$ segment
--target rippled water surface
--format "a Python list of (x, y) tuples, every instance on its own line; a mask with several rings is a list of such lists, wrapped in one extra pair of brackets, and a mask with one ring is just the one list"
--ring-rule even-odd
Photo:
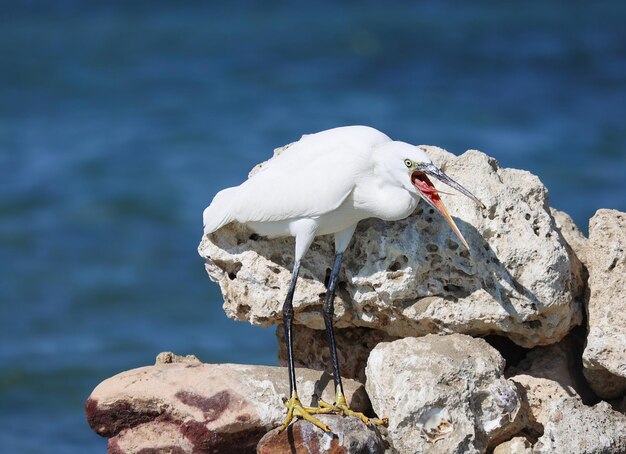
[(0, 296), (0, 451), (15, 453), (72, 453), (105, 452), (106, 442), (91, 432), (84, 419), (83, 401), (101, 380), (119, 371), (151, 363), (160, 350), (194, 353), (207, 362), (276, 363), (274, 332), (229, 321), (222, 312), (219, 289), (207, 278), (196, 249), (201, 233), (201, 211), (219, 188), (239, 183), (255, 163), (268, 157), (273, 148), (297, 139), (301, 134), (346, 124), (369, 124), (402, 141), (440, 145), (458, 154), (473, 147), (493, 155), (505, 166), (524, 168), (540, 176), (549, 189), (552, 205), (570, 213), (583, 230), (598, 206), (626, 210), (626, 2), (528, 2), (513, 9), (501, 2), (395, 2), (393, 7), (367, 2), (292, 4), (277, 2), (112, 2), (44, 1), (3, 2), (0, 18)]

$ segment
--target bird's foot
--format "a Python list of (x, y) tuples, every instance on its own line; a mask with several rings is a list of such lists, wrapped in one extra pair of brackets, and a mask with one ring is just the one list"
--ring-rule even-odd
[(283, 423), (279, 428), (279, 432), (285, 430), (294, 418), (301, 418), (313, 424), (326, 432), (330, 432), (332, 430), (318, 419), (312, 416), (314, 414), (329, 414), (334, 412), (331, 409), (319, 407), (306, 407), (302, 405), (295, 391), (293, 391), (291, 398), (284, 403), (288, 410), (287, 415)]
[(357, 417), (367, 425), (378, 424), (387, 427), (388, 423), (388, 418), (371, 418), (366, 416), (362, 413), (350, 409), (345, 398), (342, 391), (338, 389), (335, 396), (335, 403), (333, 404), (328, 403), (320, 399), (318, 402), (319, 407), (333, 414)]

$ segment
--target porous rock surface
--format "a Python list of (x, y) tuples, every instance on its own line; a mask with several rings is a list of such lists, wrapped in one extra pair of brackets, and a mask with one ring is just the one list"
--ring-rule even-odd
[[(336, 326), (340, 328), (365, 327), (379, 330), (396, 337), (416, 336), (438, 332), (458, 332), (472, 335), (501, 334), (526, 347), (555, 343), (581, 320), (580, 292), (583, 286), (548, 206), (546, 189), (537, 177), (525, 171), (499, 167), (497, 161), (478, 151), (469, 151), (458, 157), (436, 147), (425, 147), (435, 164), (470, 190), (486, 204), (487, 210), (481, 210), (470, 200), (461, 195), (442, 197), (470, 246), (470, 251), (465, 250), (442, 217), (422, 202), (411, 216), (404, 220), (392, 222), (370, 219), (361, 222), (345, 256), (335, 304)], [(282, 304), (290, 281), (294, 250), (293, 238), (268, 239), (258, 236), (244, 226), (233, 223), (202, 239), (198, 252), (205, 258), (208, 275), (220, 285), (224, 298), (224, 309), (229, 317), (263, 326), (279, 323), (282, 317)], [(321, 308), (334, 251), (332, 237), (323, 237), (316, 240), (304, 258), (294, 299), (295, 322), (314, 329), (324, 329)]]
[(520, 431), (523, 420), (520, 410), (521, 404), (516, 385), (503, 377), (504, 360), (496, 350), (483, 340), (459, 334), (447, 335), (429, 335), (419, 338), (407, 338), (388, 343), (381, 343), (371, 351), (366, 370), (367, 378), (366, 388), (376, 413), (389, 418), (389, 438), (393, 448), (400, 453), (481, 453)]
[(589, 244), (586, 257), (589, 273), (588, 332), (587, 343), (583, 356), (584, 373), (593, 389), (600, 397), (609, 399), (622, 396), (626, 391), (626, 213), (613, 210), (601, 209), (590, 219), (589, 230)]
[(257, 454), (384, 454), (386, 446), (378, 427), (365, 425), (361, 420), (355, 417), (347, 417), (335, 415), (317, 415), (316, 417), (330, 428), (331, 432), (327, 433), (306, 421), (300, 420), (290, 425), (286, 430), (279, 432), (278, 428), (267, 433), (260, 441), (257, 447)]
[(566, 453), (571, 454), (611, 454), (626, 453), (626, 417), (622, 414), (614, 411), (607, 402), (601, 402), (592, 407), (586, 406), (577, 397), (563, 397), (549, 402), (547, 422), (544, 427), (544, 434), (533, 447), (533, 453), (540, 454)]
[(557, 399), (570, 397), (590, 399), (594, 398), (590, 392), (581, 372), (579, 360), (582, 349), (577, 344), (573, 336), (568, 336), (559, 343), (549, 346), (536, 348), (529, 352), (526, 356), (517, 366), (507, 369), (507, 376), (512, 381), (518, 384), (522, 393), (523, 413), (527, 419), (524, 432), (535, 440), (544, 433), (544, 427), (549, 421), (549, 406), (551, 402)]
[[(176, 453), (207, 452), (215, 453), (254, 452), (257, 443), (265, 433), (282, 422), (286, 412), (282, 400), (288, 396), (288, 379), (286, 370), (280, 367), (222, 364), (213, 365), (191, 361), (167, 362), (123, 372), (104, 381), (95, 388), (86, 404), (87, 421), (95, 432), (109, 439), (109, 453), (167, 452), (171, 447)], [(332, 402), (334, 398), (333, 382), (319, 372), (306, 369), (296, 369), (297, 383), (302, 402), (306, 405), (317, 405), (315, 395)], [(343, 385), (350, 403), (361, 411), (368, 411), (370, 404), (362, 385), (346, 378)]]

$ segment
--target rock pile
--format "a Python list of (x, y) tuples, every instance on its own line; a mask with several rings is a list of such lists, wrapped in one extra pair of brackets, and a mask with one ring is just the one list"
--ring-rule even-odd
[[(347, 380), (353, 405), (366, 412), (389, 418), (389, 428), (368, 428), (357, 419), (324, 415), (334, 433), (328, 435), (301, 421), (281, 433), (269, 430), (281, 422), (288, 385), (286, 370), (272, 367), (200, 364), (196, 359), (164, 355), (160, 364), (119, 374), (97, 386), (87, 403), (87, 417), (94, 431), (109, 438), (109, 453), (168, 452), (264, 452), (511, 453), (593, 453), (626, 452), (626, 260), (626, 213), (600, 209), (590, 222), (588, 239), (582, 235), (568, 216), (549, 207), (547, 191), (537, 177), (525, 171), (501, 168), (493, 158), (474, 150), (457, 157), (436, 147), (425, 147), (436, 164), (480, 198), (488, 208), (482, 212), (462, 198), (442, 196), (471, 248), (468, 253), (458, 242), (442, 219), (423, 204), (407, 219), (391, 223), (373, 219), (361, 222), (345, 257), (336, 299), (337, 338), (342, 372), (356, 381)], [(242, 225), (232, 224), (202, 239), (199, 249), (211, 279), (219, 283), (224, 297), (224, 308), (229, 317), (262, 326), (281, 323), (282, 303), (290, 281), (294, 244), (291, 238), (269, 240), (254, 234)], [(321, 309), (333, 252), (332, 239), (321, 237), (304, 257), (294, 301), (296, 357), (301, 398), (332, 392), (332, 378), (324, 371), (330, 364)], [(279, 325), (279, 360), (284, 363), (285, 355)]]

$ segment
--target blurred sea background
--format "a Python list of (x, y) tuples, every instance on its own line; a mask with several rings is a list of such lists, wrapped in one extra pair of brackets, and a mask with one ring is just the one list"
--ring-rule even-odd
[(369, 124), (402, 141), (439, 145), (457, 154), (474, 147), (496, 157), (503, 166), (526, 169), (538, 175), (549, 189), (552, 205), (569, 213), (584, 232), (597, 207), (626, 208), (626, 2), (532, 1), (514, 4), (494, 1), (344, 2), (43, 1), (1, 2), (0, 37), (0, 451), (8, 453), (105, 453), (106, 442), (91, 431), (84, 418), (84, 400), (101, 380), (126, 369), (151, 364), (160, 351), (197, 354), (204, 362), (276, 363), (274, 331), (227, 320), (218, 287), (209, 281), (196, 250), (201, 237), (201, 212), (219, 189), (240, 183), (256, 163), (269, 157), (273, 149), (309, 133), (346, 124)]

